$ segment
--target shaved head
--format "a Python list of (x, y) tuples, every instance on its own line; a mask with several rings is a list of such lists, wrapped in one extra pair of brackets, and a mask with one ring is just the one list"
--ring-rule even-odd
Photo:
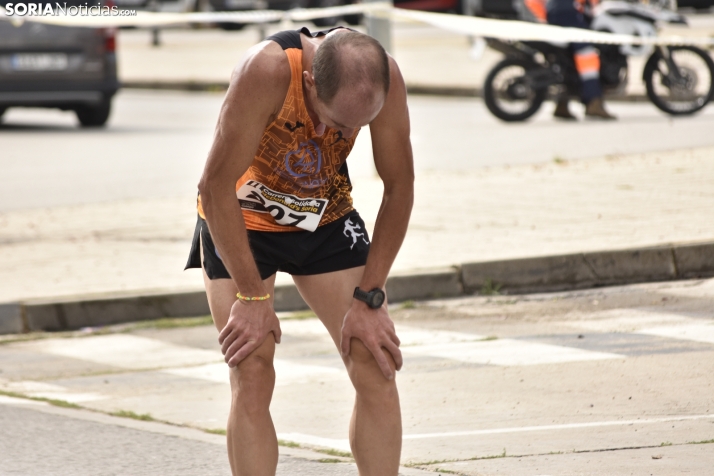
[(323, 103), (330, 104), (339, 91), (344, 88), (348, 88), (354, 94), (367, 100), (372, 100), (376, 93), (382, 93), (386, 96), (389, 89), (390, 79), (388, 58), (384, 49), (378, 41), (367, 35), (352, 31), (346, 31), (328, 35), (318, 47), (314, 57), (312, 66), (317, 96)]

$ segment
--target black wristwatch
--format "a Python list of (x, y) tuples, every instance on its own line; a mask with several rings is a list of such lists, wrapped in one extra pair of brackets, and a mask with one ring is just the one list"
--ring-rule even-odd
[(381, 307), (385, 300), (385, 293), (379, 288), (375, 288), (368, 292), (362, 290), (358, 287), (356, 287), (352, 296), (356, 299), (366, 303), (370, 308), (375, 309)]

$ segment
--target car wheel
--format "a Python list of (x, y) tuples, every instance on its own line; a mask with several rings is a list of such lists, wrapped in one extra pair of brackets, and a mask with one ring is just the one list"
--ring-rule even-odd
[(226, 22), (221, 22), (216, 25), (220, 28), (225, 31), (238, 31), (243, 29), (243, 28), (247, 25), (242, 23)]
[(85, 105), (79, 106), (74, 109), (76, 115), (82, 127), (103, 127), (106, 123), (109, 117), (111, 110), (111, 99), (104, 99), (102, 102), (96, 105)]

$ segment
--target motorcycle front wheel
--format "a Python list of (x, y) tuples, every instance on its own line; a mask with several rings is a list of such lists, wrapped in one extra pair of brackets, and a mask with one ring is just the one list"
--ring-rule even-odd
[(714, 63), (708, 53), (696, 47), (690, 46), (670, 46), (658, 48), (647, 61), (643, 74), (648, 97), (657, 108), (671, 115), (689, 115), (701, 110), (714, 96)]
[(483, 92), (486, 106), (493, 115), (502, 120), (508, 122), (524, 121), (534, 115), (539, 109), (546, 97), (546, 89), (534, 89), (528, 72), (542, 67), (528, 60), (513, 58), (507, 58), (496, 65), (490, 72), (485, 80)]

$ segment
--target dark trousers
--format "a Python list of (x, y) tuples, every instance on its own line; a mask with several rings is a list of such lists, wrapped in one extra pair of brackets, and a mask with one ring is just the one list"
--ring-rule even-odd
[[(563, 9), (547, 12), (547, 23), (560, 26), (589, 29), (590, 22), (588, 18), (573, 8), (571, 9)], [(599, 71), (593, 71), (583, 72), (578, 68), (580, 74), (582, 86), (581, 97), (582, 102), (586, 104), (596, 98), (602, 97), (602, 92), (599, 79)], [(571, 43), (570, 48), (578, 65), (578, 55), (585, 56), (594, 49), (593, 45), (588, 43)]]

